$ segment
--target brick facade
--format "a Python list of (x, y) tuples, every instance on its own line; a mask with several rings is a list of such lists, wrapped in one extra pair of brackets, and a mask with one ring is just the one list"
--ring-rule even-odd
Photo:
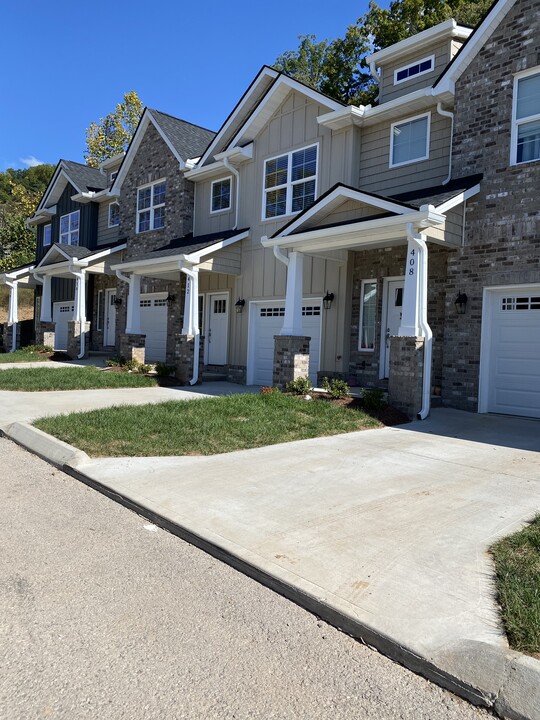
[[(3, 323), (3, 349), (7, 352), (11, 352), (12, 348), (13, 334), (13, 324)], [(16, 325), (16, 348), (20, 348), (20, 325), (18, 322)]]
[[(461, 250), (449, 256), (442, 393), (444, 401), (452, 406), (473, 411), (477, 410), (483, 287), (540, 282), (540, 218), (538, 198), (540, 183), (540, 161), (510, 166), (510, 148), (514, 73), (540, 65), (540, 21), (537, 1), (523, 0), (517, 2), (456, 84), (454, 144), (452, 170), (455, 177), (480, 172), (484, 174), (480, 194), (467, 201), (465, 245)], [(456, 315), (453, 302), (459, 291), (469, 296), (465, 316)]]
[(141, 334), (131, 334), (121, 333), (118, 338), (119, 357), (128, 361), (134, 360), (142, 364), (145, 362), (145, 335)]
[[(190, 335), (177, 334), (175, 340), (175, 374), (178, 380), (184, 384), (188, 384), (193, 377), (195, 342), (195, 337)], [(199, 336), (199, 356), (198, 383), (202, 382), (203, 363), (204, 353), (204, 340), (203, 336)]]
[(77, 358), (81, 352), (81, 337), (84, 333), (84, 357), (88, 357), (90, 334), (90, 322), (82, 323), (78, 321), (68, 321), (68, 328), (67, 354), (73, 359)]
[(422, 394), (424, 363), (424, 337), (412, 337), (392, 336), (390, 340), (390, 369), (388, 385), (388, 395), (390, 403), (404, 412), (413, 419), (422, 407)]
[(35, 341), (37, 345), (42, 345), (54, 348), (55, 344), (55, 322), (42, 322), (38, 320), (35, 326)]
[(273, 385), (280, 388), (284, 388), (288, 383), (300, 377), (308, 376), (309, 372), (309, 357), (310, 337), (302, 336), (291, 336), (279, 335), (274, 337)]

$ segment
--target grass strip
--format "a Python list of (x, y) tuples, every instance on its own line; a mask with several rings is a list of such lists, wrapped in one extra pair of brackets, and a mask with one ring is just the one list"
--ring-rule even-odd
[(42, 419), (34, 423), (40, 429), (96, 457), (111, 456), (151, 456), (210, 455), (298, 440), (380, 427), (379, 421), (361, 411), (318, 400), (307, 401), (297, 397), (278, 394), (266, 395), (239, 394), (216, 398), (204, 398), (188, 401), (175, 401), (143, 406), (122, 406), (101, 410)]
[(19, 349), (14, 352), (6, 353), (0, 353), (0, 364), (8, 363), (31, 362), (40, 362), (49, 361), (50, 358), (46, 355), (33, 351), (28, 351), (24, 349)]
[(520, 531), (496, 543), (491, 549), (495, 563), (496, 583), (498, 598), (502, 611), (502, 617), (511, 647), (517, 650), (533, 654), (540, 654), (540, 514), (533, 521)]
[(14, 368), (5, 369), (0, 372), (0, 390), (21, 391), (28, 391), (32, 392), (41, 391), (136, 387), (149, 387), (156, 386), (157, 382), (154, 378), (127, 372), (110, 372), (99, 370), (94, 367), (67, 367), (63, 368), (26, 368), (22, 369)]

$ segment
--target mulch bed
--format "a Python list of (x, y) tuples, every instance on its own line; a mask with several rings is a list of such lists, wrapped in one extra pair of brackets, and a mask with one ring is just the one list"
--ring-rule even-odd
[[(379, 411), (368, 414), (374, 417), (386, 426), (395, 426), (408, 423), (411, 421), (407, 415), (398, 409), (390, 405), (387, 405)], [(365, 410), (362, 399), (353, 397), (334, 399), (327, 395), (316, 393), (313, 397), (317, 399), (353, 409), (361, 410)]]

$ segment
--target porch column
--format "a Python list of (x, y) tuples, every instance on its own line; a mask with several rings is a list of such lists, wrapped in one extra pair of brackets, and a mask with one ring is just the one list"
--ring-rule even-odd
[(198, 320), (198, 268), (193, 268), (186, 272), (187, 268), (184, 271), (186, 275), (186, 281), (184, 311), (182, 333), (184, 335), (192, 336), (199, 335), (200, 332)]
[(75, 293), (74, 304), (75, 306), (73, 320), (68, 323), (68, 331), (67, 352), (70, 357), (80, 359), (86, 356), (88, 351), (86, 339), (90, 329), (90, 324), (86, 319), (86, 271), (77, 266), (70, 268), (71, 272), (75, 277)]
[(398, 333), (399, 336), (416, 337), (421, 335), (420, 325), (421, 309), (420, 305), (421, 289), (421, 274), (419, 266), (419, 256), (418, 245), (413, 239), (409, 238), (408, 242), (406, 259), (404, 289), (403, 294), (402, 317)]
[(141, 276), (134, 273), (132, 273), (129, 280), (129, 288), (127, 306), (126, 334), (141, 335), (140, 305), (140, 294)]
[(40, 313), (40, 322), (50, 323), (52, 322), (51, 299), (51, 293), (52, 277), (49, 275), (44, 275), (42, 279), (42, 293)]
[(304, 254), (294, 251), (289, 253), (288, 260), (287, 279), (284, 323), (279, 335), (294, 336), (303, 336), (302, 323), (302, 303), (303, 281), (303, 266)]
[[(5, 349), (13, 352), (17, 349), (18, 331), (18, 280), (6, 281), (6, 284), (10, 290), (9, 296), (8, 315), (7, 323), (5, 326), (6, 334), (5, 343)], [(12, 343), (8, 343), (10, 339)]]
[(183, 324), (181, 332), (175, 339), (175, 375), (183, 383), (193, 385), (197, 384), (202, 376), (203, 356), (201, 349), (201, 340), (198, 315), (199, 268), (179, 262), (179, 270), (186, 275), (186, 286), (185, 290)]
[(74, 273), (76, 277), (75, 302), (74, 322), (86, 322), (86, 274), (84, 270), (79, 271), (81, 272)]

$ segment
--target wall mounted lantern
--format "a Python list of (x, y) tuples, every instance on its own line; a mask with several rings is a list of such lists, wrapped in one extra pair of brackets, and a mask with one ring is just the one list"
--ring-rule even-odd
[(334, 293), (329, 293), (327, 289), (326, 294), (323, 299), (323, 306), (325, 310), (329, 310), (331, 307), (332, 303), (334, 299)]
[(461, 315), (465, 314), (466, 307), (468, 299), (466, 294), (459, 292), (454, 303), (456, 308), (457, 314)]
[(167, 296), (166, 300), (167, 304), (169, 307), (174, 303), (176, 299), (176, 295), (174, 294), (170, 294), (170, 292)]
[(245, 299), (241, 299), (239, 297), (235, 304), (236, 314), (241, 314), (245, 305)]
[(113, 300), (113, 304), (116, 306), (118, 306), (122, 305), (122, 298), (118, 297), (117, 297)]

